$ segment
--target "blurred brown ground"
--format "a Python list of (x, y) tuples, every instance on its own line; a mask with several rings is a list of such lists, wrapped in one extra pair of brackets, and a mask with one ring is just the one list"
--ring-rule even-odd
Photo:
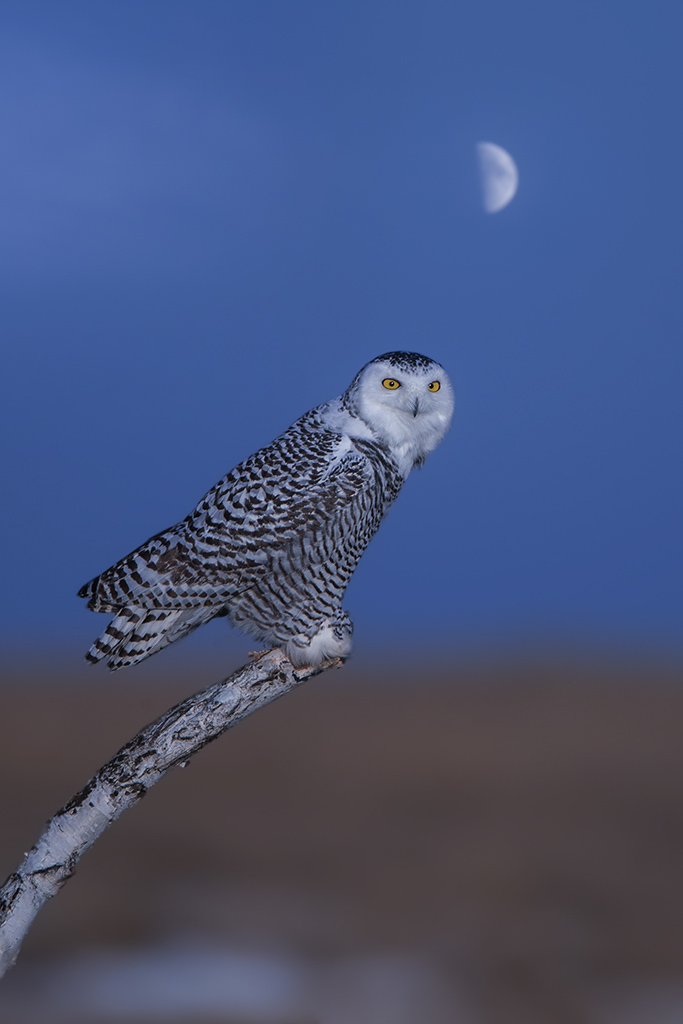
[[(617, 1019), (600, 1015), (600, 993), (632, 984), (683, 986), (683, 743), (683, 689), (679, 673), (642, 667), (519, 664), (515, 668), (427, 666), (368, 673), (353, 665), (319, 678), (257, 713), (199, 754), (187, 769), (174, 771), (98, 840), (64, 890), (40, 913), (24, 945), (16, 973), (86, 949), (156, 946), (174, 935), (192, 935), (230, 948), (288, 950), (311, 961), (376, 954), (419, 955), (453, 983), (475, 1024), (569, 1024)], [(37, 672), (10, 679), (0, 690), (0, 873), (4, 879), (38, 835), (45, 822), (138, 728), (200, 685), (181, 680), (136, 682), (130, 678), (100, 674), (76, 683)]]

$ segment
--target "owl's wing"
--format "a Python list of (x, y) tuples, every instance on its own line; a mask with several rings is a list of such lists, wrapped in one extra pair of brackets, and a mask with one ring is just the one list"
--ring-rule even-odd
[(185, 608), (227, 605), (234, 595), (248, 590), (276, 568), (285, 571), (328, 560), (333, 550), (347, 549), (357, 557), (379, 524), (387, 501), (386, 487), (382, 488), (378, 468), (366, 441), (341, 444), (341, 437), (330, 432), (300, 432), (292, 437), (292, 430), (242, 463), (211, 489), (185, 521), (155, 536), (80, 590), (93, 610), (114, 611), (124, 604), (152, 608)]
[[(257, 453), (240, 466), (239, 480), (231, 479), (232, 473), (208, 495), (194, 513), (204, 510), (206, 535), (217, 540), (213, 524), (214, 516), (229, 516), (231, 542), (238, 537), (242, 556), (247, 555), (271, 569), (301, 568), (328, 560), (333, 549), (337, 554), (358, 549), (358, 556), (376, 530), (387, 507), (397, 495), (403, 480), (394, 462), (376, 442), (339, 435), (331, 431), (305, 432), (292, 435), (296, 425), (267, 449)], [(255, 472), (263, 474), (255, 485), (247, 479)], [(262, 465), (266, 452), (269, 460)]]

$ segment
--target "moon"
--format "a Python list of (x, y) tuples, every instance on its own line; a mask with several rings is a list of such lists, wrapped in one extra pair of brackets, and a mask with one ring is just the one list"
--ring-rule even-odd
[(479, 142), (476, 146), (479, 166), (483, 205), (486, 213), (496, 213), (510, 203), (517, 191), (519, 177), (517, 168), (513, 159), (509, 153), (501, 147), (493, 143), (487, 142)]

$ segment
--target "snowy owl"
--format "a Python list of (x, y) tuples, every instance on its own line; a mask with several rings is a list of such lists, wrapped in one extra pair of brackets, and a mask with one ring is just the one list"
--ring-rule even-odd
[(441, 365), (417, 353), (393, 352), (377, 357), (362, 368), (343, 395), (313, 409), (294, 422), (280, 437), (242, 462), (209, 491), (184, 521), (154, 536), (78, 591), (93, 611), (114, 613), (115, 617), (85, 655), (91, 663), (105, 658), (111, 670), (137, 663), (215, 617), (222, 616), (263, 643), (281, 647), (295, 667), (316, 666), (331, 658), (348, 656), (351, 648), (352, 623), (340, 602), (359, 559), (412, 468), (421, 465), (449, 429), (454, 403), (451, 382)]

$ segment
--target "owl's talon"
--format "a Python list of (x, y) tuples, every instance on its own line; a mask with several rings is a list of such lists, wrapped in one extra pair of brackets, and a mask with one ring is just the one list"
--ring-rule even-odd
[(317, 665), (297, 666), (293, 666), (293, 674), (297, 680), (302, 680), (306, 678), (312, 673), (316, 673), (331, 668), (339, 669), (343, 667), (346, 659), (340, 656), (331, 658), (327, 661)]
[(257, 651), (250, 651), (248, 654), (249, 659), (253, 662), (257, 661), (261, 659), (272, 652), (273, 648)]

